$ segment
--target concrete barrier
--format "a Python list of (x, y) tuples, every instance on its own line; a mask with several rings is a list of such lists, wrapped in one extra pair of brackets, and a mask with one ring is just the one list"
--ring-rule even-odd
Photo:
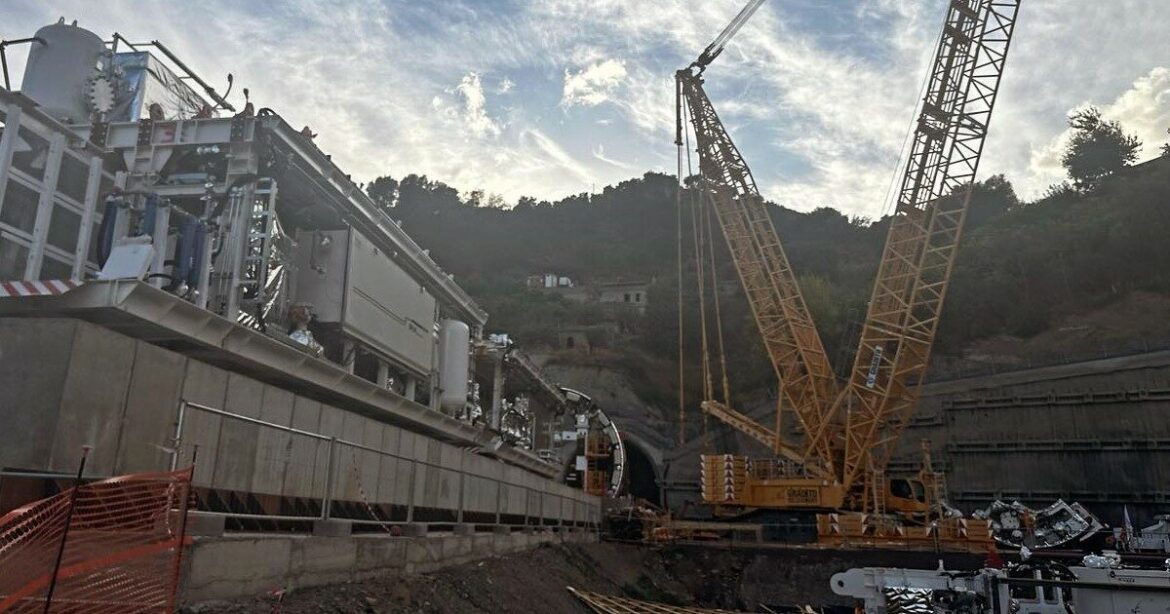
[(289, 590), (365, 579), (389, 573), (424, 573), (476, 560), (518, 552), (551, 542), (579, 543), (596, 541), (596, 534), (588, 530), (430, 535), (426, 537), (396, 537), (380, 534), (333, 537), (279, 534), (241, 534), (218, 537), (197, 537), (187, 554), (180, 599), (184, 604), (252, 597), (278, 590)]

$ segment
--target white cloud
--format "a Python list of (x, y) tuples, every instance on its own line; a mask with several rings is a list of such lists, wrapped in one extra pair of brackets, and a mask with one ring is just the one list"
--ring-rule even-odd
[(463, 99), (463, 117), (467, 130), (476, 137), (495, 136), (500, 134), (500, 128), (496, 121), (489, 117), (486, 110), (486, 100), (479, 74), (472, 72), (465, 75), (455, 90)]
[(608, 100), (610, 93), (627, 77), (627, 72), (624, 62), (613, 59), (608, 59), (591, 64), (575, 73), (565, 69), (561, 104), (565, 106), (581, 105), (586, 106), (596, 106)]
[(604, 145), (599, 144), (593, 148), (592, 153), (594, 158), (605, 163), (630, 172), (637, 172), (643, 169), (639, 169), (635, 166), (606, 156)]
[(545, 161), (550, 162), (564, 170), (582, 184), (592, 183), (596, 180), (595, 176), (582, 164), (573, 157), (552, 139), (539, 130), (529, 129), (521, 134), (521, 142), (532, 145), (542, 155)]
[[(673, 173), (674, 71), (690, 62), (742, 6), (742, 0), (548, 0), (489, 8), (472, 0), (439, 0), (422, 4), (403, 0), (289, 0), (274, 12), (257, 3), (208, 0), (204, 3), (67, 0), (9, 0), (0, 23), (0, 38), (20, 38), (64, 15), (106, 37), (115, 30), (135, 39), (160, 39), (221, 92), (227, 71), (237, 76), (233, 102), (240, 103), (240, 88), (248, 86), (257, 105), (272, 107), (293, 125), (310, 124), (320, 135), (316, 143), (358, 179), (420, 172), (464, 190), (481, 188), (513, 201), (522, 194), (551, 199), (639, 175), (647, 166)], [(830, 204), (850, 214), (877, 215), (881, 207), (939, 30), (946, 0), (857, 0), (847, 3), (786, 0), (765, 4), (707, 73), (709, 91), (767, 196), (800, 210)], [(1023, 6), (980, 175), (1004, 172), (1025, 197), (1034, 196), (1063, 171), (1040, 155), (1066, 131), (1065, 112), (1092, 100), (1142, 138), (1150, 156), (1164, 140), (1167, 76), (1156, 68), (1170, 56), (1170, 39), (1164, 35), (1163, 3), (1146, 0), (1030, 0)], [(14, 75), (19, 75), (23, 53), (8, 54)], [(495, 97), (506, 95), (507, 107), (497, 107)], [(334, 39), (328, 54), (319, 45)], [(638, 166), (629, 170), (606, 160)], [(184, 26), (199, 21), (198, 33)]]

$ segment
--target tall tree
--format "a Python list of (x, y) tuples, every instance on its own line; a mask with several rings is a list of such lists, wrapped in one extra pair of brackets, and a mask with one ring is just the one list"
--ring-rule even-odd
[(1020, 201), (1012, 185), (1003, 174), (998, 174), (974, 185), (968, 209), (966, 224), (968, 229), (979, 227), (996, 218), (1020, 206)]
[(1133, 163), (1141, 146), (1141, 142), (1135, 135), (1127, 135), (1117, 121), (1107, 121), (1103, 119), (1100, 110), (1095, 107), (1089, 107), (1073, 114), (1069, 119), (1069, 125), (1074, 129), (1074, 134), (1061, 160), (1076, 188), (1082, 191), (1089, 191), (1096, 187), (1101, 179)]
[(383, 176), (377, 178), (370, 182), (366, 188), (366, 192), (379, 208), (388, 213), (394, 206), (396, 202), (398, 194), (398, 181), (389, 176)]

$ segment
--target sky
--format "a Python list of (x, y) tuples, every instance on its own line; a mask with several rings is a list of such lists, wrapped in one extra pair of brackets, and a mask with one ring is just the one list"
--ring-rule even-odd
[[(740, 9), (743, 0), (295, 0), (280, 2), (239, 0), (3, 0), (0, 4), (0, 39), (24, 37), (62, 16), (107, 38), (116, 31), (133, 41), (159, 39), (222, 93), (229, 71), (236, 77), (231, 99), (239, 107), (246, 86), (256, 107), (271, 107), (295, 127), (311, 126), (318, 145), (358, 181), (420, 173), (466, 192), (480, 189), (513, 203), (523, 195), (548, 200), (595, 190), (650, 171), (675, 173), (673, 71), (690, 63)], [(706, 73), (706, 89), (767, 198), (800, 211), (828, 205), (851, 215), (875, 218), (884, 212), (922, 84), (942, 23), (945, 0), (768, 0)], [(1034, 198), (1065, 176), (1058, 159), (1068, 135), (1066, 117), (1071, 111), (1093, 103), (1144, 141), (1141, 160), (1156, 156), (1170, 126), (1170, 37), (1165, 36), (1165, 0), (1028, 0), (1024, 1), (979, 176), (1005, 173), (1024, 198)], [(12, 74), (22, 74), (25, 50), (9, 48)]]

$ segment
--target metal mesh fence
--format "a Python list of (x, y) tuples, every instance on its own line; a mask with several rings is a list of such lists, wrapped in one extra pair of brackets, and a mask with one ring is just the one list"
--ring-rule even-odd
[[(189, 503), (192, 468), (177, 471), (128, 475), (86, 484), (15, 510), (0, 519), (0, 612), (66, 612), (107, 613), (173, 611), (183, 548), (189, 542), (185, 535), (186, 514)], [(46, 601), (56, 568), (56, 582), (49, 610)], [(64, 539), (64, 550), (58, 567), (57, 557)]]

